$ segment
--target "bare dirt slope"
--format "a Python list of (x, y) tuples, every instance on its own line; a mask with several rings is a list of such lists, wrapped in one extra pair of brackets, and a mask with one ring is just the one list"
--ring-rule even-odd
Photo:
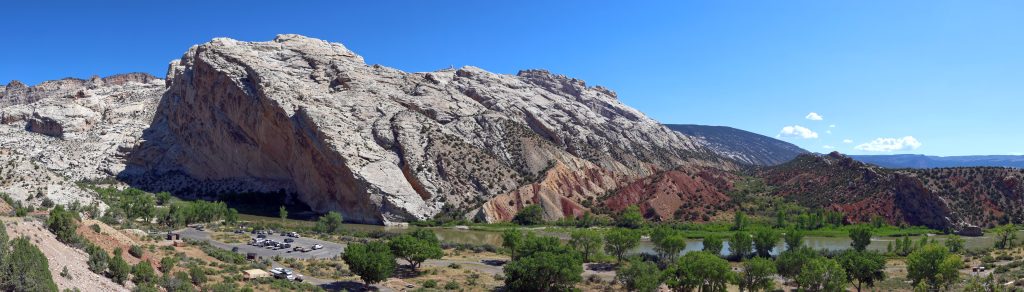
[[(49, 261), (49, 266), (53, 279), (61, 290), (77, 288), (82, 291), (129, 291), (127, 287), (121, 286), (102, 276), (89, 271), (87, 263), (89, 257), (85, 252), (71, 247), (58, 241), (55, 236), (46, 229), (40, 221), (4, 217), (0, 219), (5, 223), (10, 238), (15, 238), (24, 236), (30, 238), (32, 242), (42, 251)], [(70, 275), (70, 278), (60, 276), (61, 270), (66, 267)]]

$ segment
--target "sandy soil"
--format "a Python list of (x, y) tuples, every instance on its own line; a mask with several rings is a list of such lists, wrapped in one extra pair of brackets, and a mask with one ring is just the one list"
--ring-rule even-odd
[[(49, 262), (49, 267), (53, 278), (60, 290), (76, 288), (82, 291), (130, 291), (125, 287), (121, 286), (102, 276), (89, 271), (87, 266), (88, 255), (83, 251), (68, 246), (56, 240), (55, 236), (44, 228), (42, 223), (38, 221), (4, 217), (0, 218), (6, 226), (8, 234), (12, 238), (24, 236), (29, 237), (32, 241), (45, 255)], [(64, 266), (68, 269), (72, 279), (59, 276)]]

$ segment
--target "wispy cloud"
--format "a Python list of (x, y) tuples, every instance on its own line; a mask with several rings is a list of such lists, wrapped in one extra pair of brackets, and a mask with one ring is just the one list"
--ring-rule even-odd
[(878, 138), (870, 142), (855, 146), (854, 149), (871, 152), (890, 152), (917, 149), (923, 145), (918, 140), (911, 136), (906, 136), (901, 138)]
[(853, 140), (851, 139), (844, 139), (842, 142), (846, 144), (854, 143), (853, 142)]
[(825, 145), (823, 146), (822, 147), (822, 148), (827, 149), (835, 149), (836, 147), (829, 145)]
[(823, 120), (823, 117), (819, 114), (815, 112), (811, 112), (805, 116), (806, 119), (815, 121), (819, 121)]
[(837, 126), (835, 124), (831, 124), (830, 126), (829, 124), (829, 128), (834, 128)]
[(818, 133), (815, 132), (805, 127), (797, 125), (791, 126), (786, 126), (781, 129), (777, 137), (797, 138), (810, 139), (815, 139), (819, 137)]

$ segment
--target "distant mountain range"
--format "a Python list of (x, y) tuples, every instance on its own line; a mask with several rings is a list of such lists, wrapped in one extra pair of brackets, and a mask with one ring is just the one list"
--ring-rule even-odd
[(850, 157), (863, 162), (877, 165), (889, 168), (915, 168), (919, 169), (926, 168), (957, 167), (1003, 167), (1024, 168), (1024, 156), (1002, 155), (957, 156), (932, 156), (913, 154), (899, 154), (897, 155), (851, 155)]
[(734, 128), (723, 126), (713, 126), (686, 124), (667, 124), (664, 126), (689, 136), (693, 136), (701, 138), (708, 142), (708, 146), (720, 155), (745, 163), (762, 166), (769, 166), (781, 164), (789, 161), (801, 154), (809, 153), (809, 152), (793, 144), (766, 136)]

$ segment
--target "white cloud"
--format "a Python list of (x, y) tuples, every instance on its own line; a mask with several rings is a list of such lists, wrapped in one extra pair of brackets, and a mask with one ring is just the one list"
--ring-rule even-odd
[(846, 144), (854, 143), (853, 142), (853, 140), (851, 139), (844, 139), (842, 142)]
[(834, 128), (837, 126), (835, 124), (831, 124), (830, 126), (829, 124), (829, 128)]
[(1019, 156), (1024, 155), (1024, 153), (1018, 152), (1010, 152), (1010, 155), (1014, 155)]
[(811, 112), (805, 116), (806, 119), (815, 121), (819, 121), (823, 120), (823, 117), (817, 113), (815, 112)]
[(821, 146), (825, 149), (835, 149), (836, 147), (829, 145), (823, 145), (825, 146)]
[(819, 134), (807, 128), (797, 125), (792, 126), (787, 126), (783, 127), (777, 137), (797, 138), (810, 139), (817, 139)]
[(832, 134), (832, 131), (830, 130), (826, 130), (826, 134)]
[(917, 149), (923, 145), (918, 140), (911, 136), (906, 136), (901, 138), (878, 138), (868, 143), (861, 144), (854, 147), (854, 149), (871, 152), (888, 152)]

